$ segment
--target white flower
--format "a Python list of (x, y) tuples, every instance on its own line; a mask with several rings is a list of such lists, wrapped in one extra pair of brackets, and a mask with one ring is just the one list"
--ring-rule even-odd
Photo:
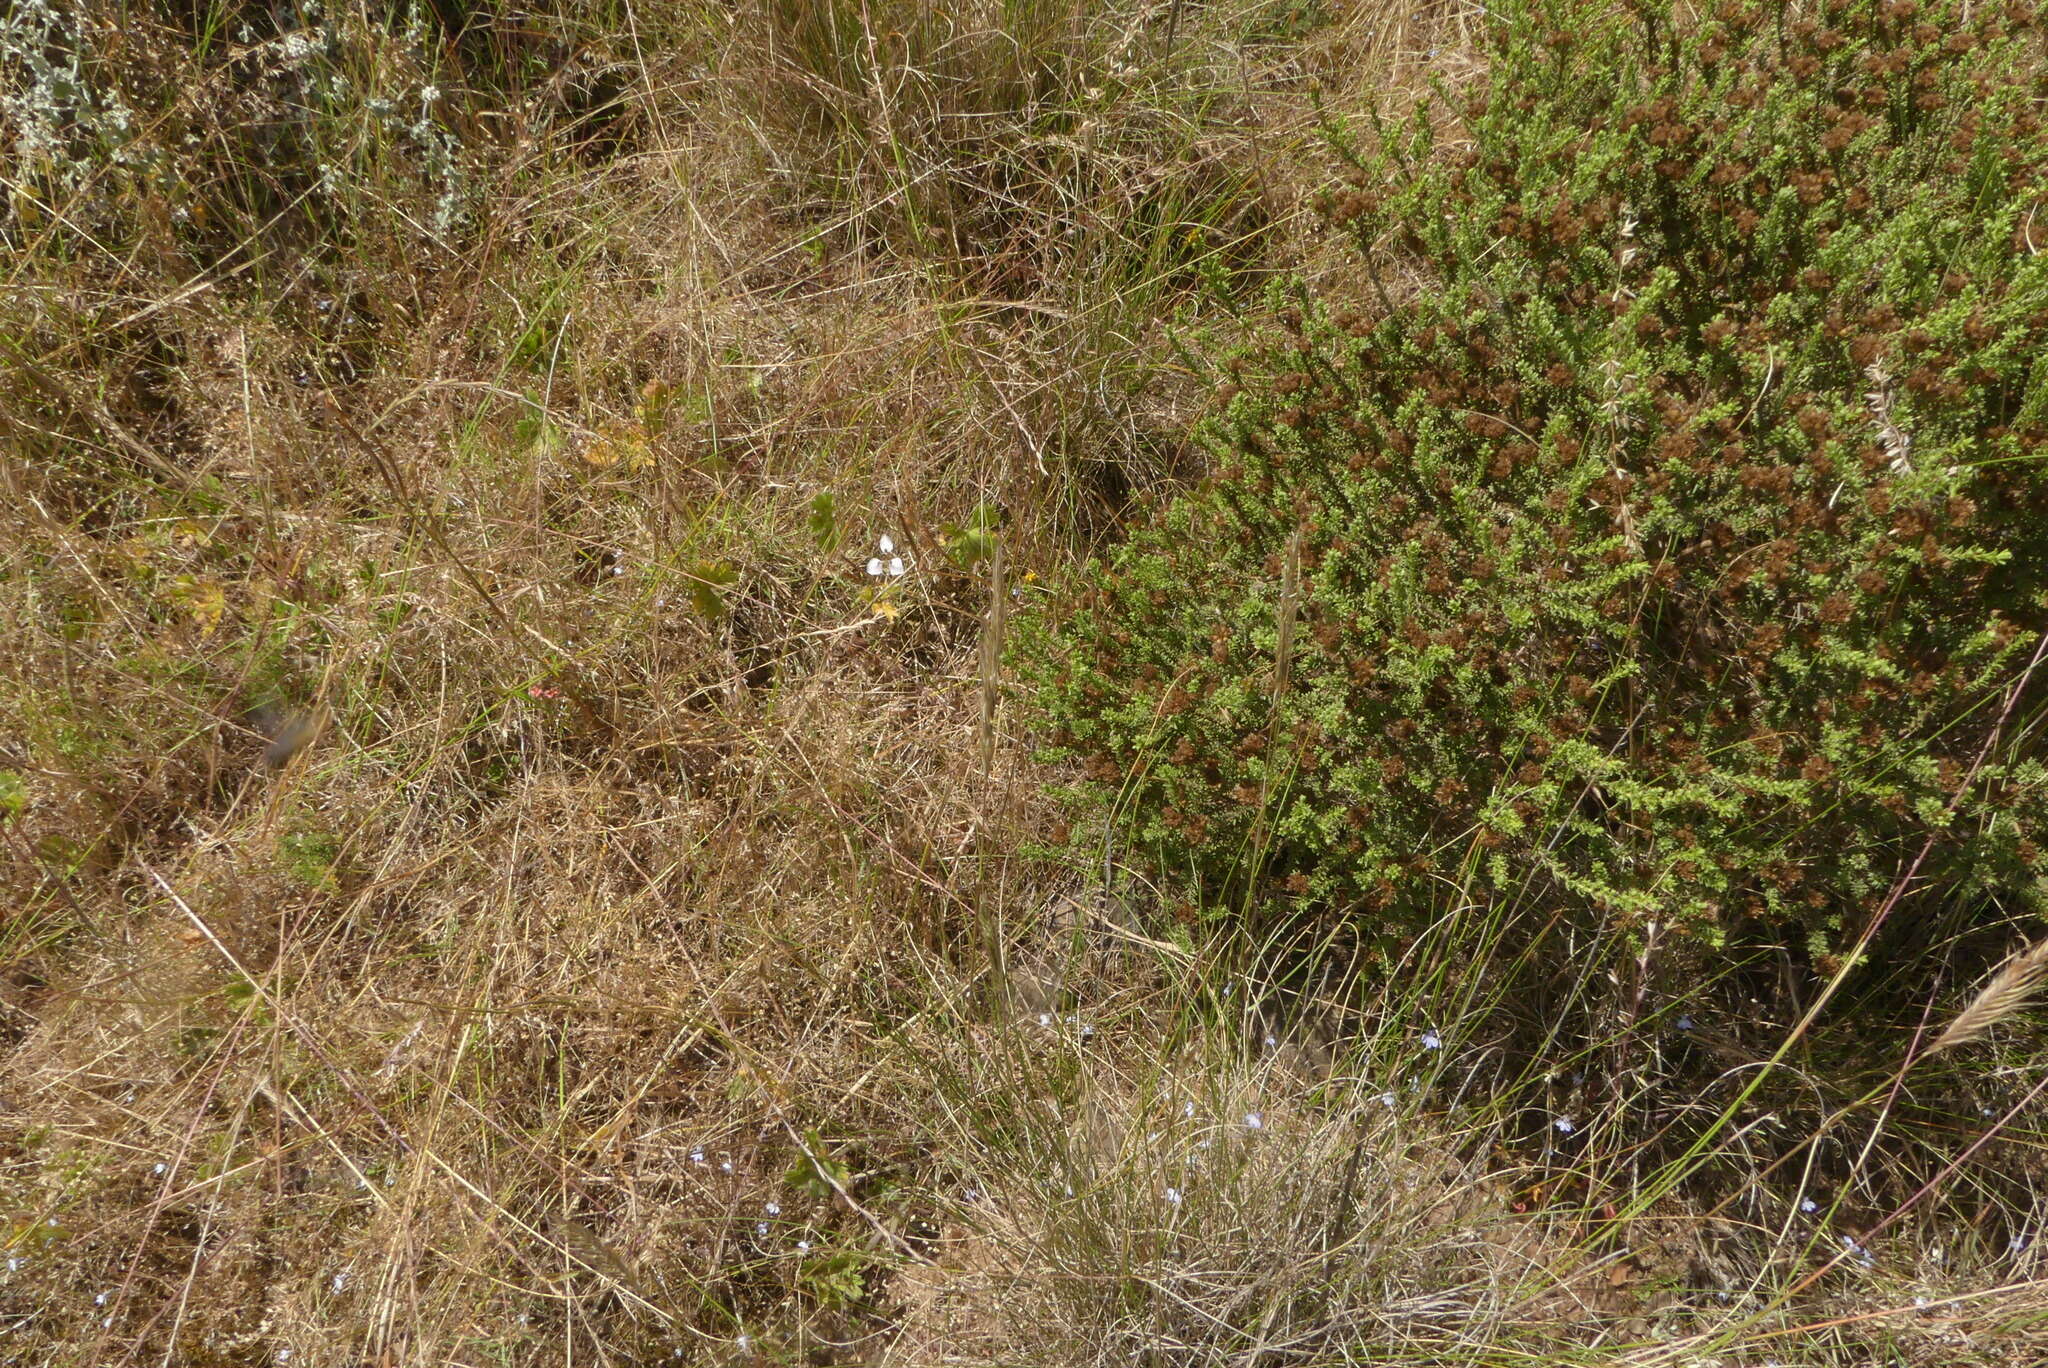
[(105, 1306), (107, 1299), (107, 1293), (103, 1291), (94, 1296), (94, 1306)]
[(1165, 1192), (1165, 1197), (1169, 1204), (1177, 1206), (1182, 1203), (1183, 1196), (1180, 1190), (1174, 1187), (1166, 1187)]
[(167, 1171), (166, 1163), (158, 1162), (153, 1167), (154, 1174), (161, 1175)]
[(331, 1282), (332, 1292), (339, 1293), (344, 1290), (349, 1276), (346, 1272), (336, 1273)]
[(1442, 1048), (1443, 1043), (1439, 1035), (1432, 1030), (1424, 1033), (1421, 1039), (1421, 1045), (1425, 1050), (1436, 1051)]
[(749, 1351), (752, 1346), (751, 1336), (745, 1333), (741, 1333), (736, 1337), (735, 1344), (738, 1349), (743, 1352)]
[[(2008, 1248), (2010, 1252), (2016, 1254), (2022, 1252), (2027, 1248), (2028, 1242), (2023, 1235), (2014, 1235), (2009, 1241)], [(14, 1261), (10, 1260), (10, 1268)]]
[(1818, 1203), (1812, 1197), (1807, 1197), (1801, 1199), (1800, 1208), (1803, 1213), (1811, 1214), (1818, 1209)]
[(1181, 1113), (1183, 1117), (1191, 1119), (1195, 1114), (1195, 1105), (1192, 1100), (1184, 1101)]
[(867, 574), (878, 579), (887, 578), (892, 579), (901, 577), (907, 572), (904, 560), (895, 553), (895, 544), (889, 536), (883, 534), (878, 543), (879, 555), (870, 558), (867, 563)]
[(795, 1247), (801, 1252), (808, 1252), (812, 1246), (808, 1240), (799, 1240)]
[(733, 1171), (733, 1166), (730, 1160), (723, 1160), (719, 1165), (721, 1172), (730, 1173)]
[(420, 95), (423, 104), (432, 104), (440, 100), (442, 92), (437, 86), (430, 84), (422, 88)]
[(777, 1202), (771, 1201), (765, 1204), (765, 1211), (768, 1216), (778, 1216), (781, 1212), (781, 1208)]
[(1560, 1134), (1569, 1135), (1575, 1130), (1575, 1122), (1568, 1116), (1558, 1116), (1554, 1121), (1554, 1126)]
[(769, 1226), (764, 1222), (758, 1222), (755, 1227), (757, 1235), (762, 1236), (766, 1236), (769, 1231)]
[(1256, 1111), (1245, 1114), (1244, 1124), (1247, 1129), (1256, 1131), (1263, 1128), (1263, 1120), (1262, 1113)]
[(1694, 1029), (1695, 1023), (1693, 1019), (1688, 1015), (1681, 1015), (1677, 1020), (1675, 1024), (1677, 1029), (1681, 1031), (1690, 1031)]
[(1395, 1107), (1397, 1103), (1397, 1094), (1391, 1090), (1386, 1090), (1380, 1096), (1380, 1100), (1387, 1108), (1391, 1109)]
[(1272, 1049), (1276, 1048), (1278, 1043), (1275, 1035), (1269, 1033), (1264, 1036), (1263, 1041), (1264, 1046), (1268, 1049)]
[(700, 1147), (692, 1150), (689, 1156), (691, 1162), (701, 1165), (706, 1164), (707, 1160), (704, 1152)]

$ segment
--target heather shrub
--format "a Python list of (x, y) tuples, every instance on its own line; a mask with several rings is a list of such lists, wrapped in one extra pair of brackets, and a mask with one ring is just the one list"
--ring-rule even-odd
[(1665, 6), (1547, 3), (1495, 8), (1486, 75), (1395, 120), (1331, 129), (1345, 179), (1326, 199), (1328, 223), (1357, 247), (1354, 274), (1276, 298), (1270, 327), (1225, 363), (1218, 404), (1203, 429), (1211, 474), (1136, 530), (1018, 638), (1054, 755), (1077, 763), (1081, 803), (1116, 814), (1121, 849), (1146, 852), (1200, 904), (1341, 918), (1384, 947), (1447, 904), (1530, 905), (1612, 931), (1657, 924), (1707, 943), (1779, 944), (1828, 970), (1931, 837), (1896, 921), (1926, 907), (2023, 906), (2034, 895), (2044, 795), (2027, 673), (2044, 620), (2047, 292), (2042, 77), (2026, 8), (1901, 4), (1725, 5), (1674, 28)]

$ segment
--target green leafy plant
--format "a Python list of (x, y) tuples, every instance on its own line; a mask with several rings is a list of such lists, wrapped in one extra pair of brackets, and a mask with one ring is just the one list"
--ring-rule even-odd
[(842, 1164), (831, 1158), (817, 1130), (806, 1130), (803, 1151), (785, 1177), (785, 1182), (794, 1189), (821, 1201), (828, 1200), (843, 1190), (850, 1179), (850, 1171)]
[(942, 526), (943, 544), (946, 555), (963, 570), (969, 570), (993, 556), (1002, 519), (1000, 509), (985, 501), (977, 504), (962, 524), (946, 524)]
[(860, 1303), (866, 1295), (865, 1275), (872, 1261), (870, 1257), (857, 1250), (843, 1248), (822, 1253), (805, 1261), (799, 1276), (804, 1289), (824, 1305), (835, 1308), (846, 1308)]
[(333, 834), (315, 830), (301, 830), (283, 834), (278, 841), (278, 850), (281, 861), (292, 877), (305, 886), (319, 890), (332, 890), (335, 885), (335, 867), (339, 858), (339, 843)]
[(810, 503), (807, 525), (813, 540), (820, 550), (829, 552), (836, 548), (841, 538), (841, 532), (837, 516), (836, 497), (832, 491), (825, 490), (816, 495)]
[(704, 619), (714, 621), (723, 617), (727, 610), (725, 590), (738, 581), (738, 569), (725, 560), (698, 561), (689, 573), (691, 602), (696, 612)]
[(1582, 924), (1781, 944), (1827, 969), (1927, 842), (1907, 904), (2034, 897), (2046, 771), (2026, 729), (2040, 690), (2015, 695), (2045, 624), (2048, 265), (2038, 253), (2048, 160), (2026, 7), (1904, 3), (1816, 5), (1805, 19), (1738, 2), (1679, 26), (1662, 6), (1538, 2), (1494, 10), (1488, 76), (1366, 136), (1332, 127), (1347, 182), (1327, 197), (1328, 219), (1355, 244), (1358, 269), (1343, 286), (1281, 291), (1270, 330), (1229, 361), (1218, 412), (1202, 426), (1214, 471), (1087, 571), (1060, 608), (1023, 623), (1017, 652), (1056, 757), (1079, 766), (1078, 800), (1125, 819), (1129, 839), (1209, 897), (1344, 916), (1390, 944), (1432, 915), (1449, 887), (1486, 906), (1531, 900)]

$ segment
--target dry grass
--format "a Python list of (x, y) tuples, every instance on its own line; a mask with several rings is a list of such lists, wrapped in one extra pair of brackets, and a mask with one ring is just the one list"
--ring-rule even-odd
[(1930, 1055), (1984, 1038), (1996, 1026), (2019, 1015), (2030, 1006), (2048, 975), (2048, 941), (2022, 950), (2009, 959), (1929, 1047), (1926, 1053)]
[[(1474, 16), (1459, 7), (1144, 4), (506, 7), (461, 40), (357, 6), (279, 34), (253, 9), (86, 7), (92, 99), (58, 107), (71, 141), (36, 143), (33, 107), (14, 108), (1, 330), (1, 741), (8, 918), (0, 930), (0, 1357), (17, 1364), (1032, 1363), (1611, 1362), (1812, 1361), (2006, 1362), (2041, 1300), (2031, 1284), (1977, 1296), (2003, 1251), (1823, 1285), (1793, 1310), (1765, 1308), (1777, 1265), (1725, 1261), (1786, 1232), (1689, 1229), (1665, 1206), (1622, 1242), (1557, 1188), (1568, 1154), (1505, 1148), (1513, 1104), (1486, 1101), (1491, 1062), (1418, 1045), (1414, 1023), (1334, 1002), (1285, 1025), (1262, 1016), (1223, 953), (1107, 910), (1100, 874), (1032, 854), (1053, 820), (982, 653), (992, 601), (1027, 603), (1134, 499), (1186, 470), (1185, 429), (1206, 398), (1179, 345), (1229, 337), (1275, 271), (1324, 269), (1301, 206), (1320, 175), (1311, 92), (1342, 106), (1449, 62)], [(964, 552), (980, 506), (1000, 510), (1005, 578)], [(4, 60), (17, 89), (40, 89), (31, 38), (18, 24)], [(865, 573), (883, 533), (909, 563), (900, 580)], [(1974, 1298), (1914, 1314), (1914, 1287)]]

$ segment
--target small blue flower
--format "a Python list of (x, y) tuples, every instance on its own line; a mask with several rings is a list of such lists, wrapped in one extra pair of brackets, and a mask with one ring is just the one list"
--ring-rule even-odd
[(1425, 1032), (1421, 1038), (1421, 1045), (1426, 1050), (1433, 1051), (1442, 1050), (1443, 1043), (1439, 1035), (1431, 1029)]

